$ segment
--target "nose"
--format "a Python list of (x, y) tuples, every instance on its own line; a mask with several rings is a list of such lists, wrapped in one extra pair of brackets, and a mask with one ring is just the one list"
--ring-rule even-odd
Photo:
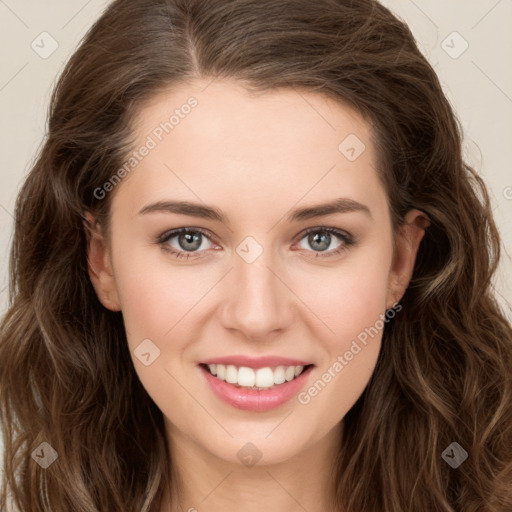
[(249, 263), (235, 253), (234, 258), (234, 265), (226, 284), (229, 289), (226, 294), (228, 298), (223, 306), (222, 319), (224, 328), (241, 333), (247, 338), (254, 341), (271, 339), (288, 328), (292, 324), (294, 313), (293, 294), (286, 282), (286, 272), (280, 271), (271, 258), (270, 251), (264, 251), (255, 261)]

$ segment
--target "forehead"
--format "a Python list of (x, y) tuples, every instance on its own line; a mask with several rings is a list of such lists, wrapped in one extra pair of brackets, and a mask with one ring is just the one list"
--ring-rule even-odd
[(256, 93), (247, 91), (239, 82), (227, 80), (201, 81), (197, 80), (155, 95), (138, 111), (134, 125), (135, 139), (134, 152), (148, 146), (125, 180), (123, 195), (131, 195), (134, 208), (148, 201), (168, 198), (225, 203), (248, 210), (251, 205), (263, 208), (286, 210), (299, 201), (310, 203), (345, 196), (357, 200), (366, 199), (375, 203), (386, 201), (375, 168), (376, 157), (370, 125), (351, 107), (322, 95), (291, 88)]

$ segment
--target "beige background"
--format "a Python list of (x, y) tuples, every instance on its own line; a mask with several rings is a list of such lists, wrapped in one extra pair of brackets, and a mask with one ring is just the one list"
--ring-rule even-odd
[[(465, 131), (465, 150), (467, 160), (481, 173), (490, 190), (495, 216), (503, 238), (504, 253), (496, 283), (498, 293), (507, 315), (512, 319), (511, 308), (505, 302), (512, 303), (512, 55), (512, 0), (382, 0), (409, 24), (422, 50), (437, 71), (447, 95), (457, 111)], [(0, 73), (0, 117), (2, 165), (0, 179), (0, 315), (5, 312), (7, 305), (7, 275), (8, 253), (12, 232), (12, 213), (17, 192), (45, 132), (47, 106), (51, 89), (59, 72), (82, 36), (109, 2), (105, 0), (0, 0), (0, 50), (2, 61)], [(53, 49), (52, 45), (59, 45), (51, 55), (45, 55)]]

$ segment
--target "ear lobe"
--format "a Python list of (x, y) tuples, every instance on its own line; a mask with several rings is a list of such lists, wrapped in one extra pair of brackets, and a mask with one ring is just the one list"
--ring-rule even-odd
[(88, 212), (86, 212), (83, 221), (87, 244), (87, 253), (88, 271), (90, 278), (99, 300), (106, 308), (112, 311), (120, 311), (121, 309), (115, 281), (112, 268), (110, 252), (98, 221)]
[(420, 243), (425, 233), (426, 228), (431, 224), (430, 221), (425, 213), (416, 209), (412, 209), (405, 215), (404, 224), (399, 228), (395, 238), (395, 243), (396, 247), (388, 283), (388, 287), (387, 308), (390, 308), (403, 297), (412, 277), (417, 254)]

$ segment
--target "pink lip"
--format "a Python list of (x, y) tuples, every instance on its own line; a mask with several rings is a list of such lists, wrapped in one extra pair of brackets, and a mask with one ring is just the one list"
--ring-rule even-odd
[(203, 364), (209, 365), (210, 364), (216, 364), (233, 365), (239, 367), (243, 366), (255, 369), (267, 367), (286, 366), (306, 366), (313, 363), (306, 361), (289, 358), (274, 356), (252, 357), (241, 355), (237, 356), (228, 356), (209, 359), (201, 362)]
[[(221, 380), (214, 376), (203, 366), (199, 364), (199, 368), (212, 390), (217, 396), (230, 405), (239, 409), (256, 412), (264, 412), (278, 407), (286, 402), (296, 395), (304, 385), (314, 366), (311, 366), (303, 371), (300, 375), (292, 380), (265, 390), (255, 390), (248, 388), (239, 387)], [(217, 363), (207, 363), (210, 364), (219, 364)]]

